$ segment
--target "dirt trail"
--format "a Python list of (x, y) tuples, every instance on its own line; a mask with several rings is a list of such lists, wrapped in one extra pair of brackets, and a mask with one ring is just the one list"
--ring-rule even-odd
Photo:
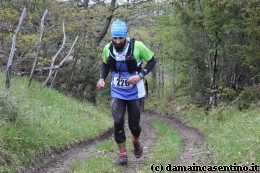
[[(142, 157), (137, 159), (137, 158), (134, 157), (133, 153), (129, 152), (128, 153), (128, 165), (123, 167), (123, 172), (126, 173), (131, 173), (135, 172), (135, 173), (139, 171), (141, 167), (145, 166), (146, 164), (147, 157), (149, 157), (149, 153), (151, 149), (151, 147), (156, 141), (156, 135), (154, 129), (149, 122), (152, 117), (147, 113), (143, 113), (141, 116), (141, 122), (140, 122), (142, 129), (141, 137), (141, 141), (143, 146), (144, 152)], [(128, 138), (128, 140), (130, 139), (131, 141), (131, 134), (129, 129), (127, 125), (126, 126), (126, 134)]]
[[(98, 155), (100, 153), (94, 148), (99, 144), (103, 142), (108, 139), (114, 140), (112, 131), (111, 130), (107, 133), (99, 137), (94, 140), (80, 144), (74, 146), (70, 149), (59, 154), (54, 154), (51, 156), (45, 156), (40, 162), (37, 166), (32, 166), (28, 169), (24, 169), (19, 171), (21, 173), (52, 173), (69, 172), (71, 167), (76, 161), (81, 160), (85, 160), (91, 157)], [(129, 161), (128, 165), (123, 167), (123, 171), (126, 173), (135, 172), (140, 168), (145, 165), (145, 162), (149, 152), (150, 146), (154, 143), (155, 139), (155, 133), (152, 126), (150, 125), (148, 116), (144, 114), (141, 119), (142, 133), (142, 142), (144, 149), (144, 154), (140, 159), (136, 159), (130, 150), (128, 153)], [(127, 120), (125, 126), (127, 140), (131, 140), (131, 136), (130, 131), (128, 127)], [(127, 119), (127, 116), (124, 118)]]
[[(163, 117), (159, 116), (154, 113), (146, 111), (148, 112), (143, 113), (141, 120), (142, 132), (141, 137), (144, 148), (144, 153), (142, 157), (137, 160), (129, 150), (128, 155), (129, 162), (127, 166), (123, 166), (123, 172), (127, 173), (136, 172), (142, 167), (146, 165), (147, 157), (149, 157), (149, 152), (151, 151), (151, 147), (156, 141), (156, 135), (153, 128), (149, 122), (150, 119), (155, 117), (159, 118), (174, 128), (179, 134), (181, 138), (182, 142), (182, 152), (180, 157), (178, 163), (173, 163), (180, 165), (192, 165), (194, 162), (197, 165), (201, 165), (210, 164), (212, 159), (210, 154), (208, 151), (207, 144), (204, 138), (202, 133), (195, 129), (187, 126), (181, 122), (177, 119), (172, 117)], [(103, 142), (108, 139), (113, 140), (113, 135), (111, 130), (107, 133), (99, 137), (94, 140), (90, 141), (77, 145), (66, 151), (59, 154), (54, 154), (51, 158), (50, 156), (42, 160), (40, 164), (31, 168), (24, 170), (18, 171), (24, 173), (48, 173), (69, 172), (72, 165), (78, 160), (85, 160), (100, 153), (96, 149), (95, 151), (95, 146)], [(126, 122), (125, 126), (126, 130), (127, 140), (131, 139), (130, 131)], [(127, 119), (127, 116), (124, 118)]]
[(204, 165), (213, 164), (211, 154), (208, 149), (208, 145), (202, 133), (196, 129), (188, 126), (183, 123), (177, 119), (173, 117), (161, 117), (162, 120), (171, 126), (177, 131), (181, 138), (182, 144), (182, 152), (178, 162), (178, 165), (193, 165), (194, 162), (197, 165)]
[(98, 152), (94, 149), (96, 145), (100, 144), (101, 143), (105, 140), (113, 137), (112, 134), (112, 129), (110, 129), (104, 134), (92, 140), (84, 142), (82, 142), (73, 146), (69, 149), (63, 152), (55, 153), (51, 155), (49, 155), (43, 156), (41, 160), (37, 161), (36, 165), (29, 167), (31, 168), (21, 170), (17, 172), (24, 173), (54, 173), (65, 172), (69, 171), (72, 165), (78, 160), (85, 160), (89, 158), (98, 154)]

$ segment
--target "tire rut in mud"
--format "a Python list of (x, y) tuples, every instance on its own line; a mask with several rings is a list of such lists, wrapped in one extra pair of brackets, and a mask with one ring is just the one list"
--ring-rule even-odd
[[(99, 154), (95, 147), (99, 144), (103, 143), (106, 139), (114, 140), (112, 130), (109, 130), (107, 133), (93, 140), (84, 142), (76, 145), (65, 151), (58, 153), (53, 153), (53, 155), (43, 156), (44, 158), (41, 159), (38, 164), (34, 165), (27, 169), (22, 169), (17, 172), (24, 173), (51, 173), (68, 172), (71, 170), (71, 166), (78, 161), (86, 160), (90, 158)], [(146, 114), (142, 114), (141, 121), (142, 132), (141, 136), (142, 138), (142, 144), (144, 148), (144, 153), (142, 157), (137, 159), (129, 150), (128, 157), (129, 161), (127, 166), (122, 167), (122, 171), (125, 173), (135, 172), (139, 170), (143, 166), (146, 164), (146, 160), (149, 154), (149, 150), (155, 140), (155, 133), (153, 127), (150, 125), (149, 120), (150, 119)], [(128, 125), (127, 120), (125, 124), (126, 135), (128, 140), (131, 140), (131, 134)], [(125, 118), (127, 119), (127, 115)]]
[[(152, 147), (156, 141), (156, 136), (154, 128), (150, 125), (150, 120), (157, 117), (172, 127), (180, 136), (182, 143), (182, 151), (179, 158), (178, 162), (173, 164), (184, 165), (193, 165), (194, 162), (197, 165), (204, 165), (213, 164), (211, 154), (208, 150), (208, 145), (202, 133), (196, 129), (188, 126), (183, 123), (176, 118), (172, 117), (163, 117), (149, 111), (147, 111), (141, 115), (141, 125), (142, 129), (141, 138), (142, 144), (144, 148), (144, 153), (142, 157), (137, 159), (129, 150), (128, 153), (128, 165), (122, 167), (122, 172), (127, 173), (139, 172), (140, 169), (144, 166), (150, 166), (146, 163), (148, 158)], [(23, 169), (18, 172), (25, 173), (49, 173), (68, 172), (71, 170), (71, 166), (78, 160), (86, 160), (90, 158), (99, 154), (95, 148), (97, 144), (103, 143), (106, 139), (114, 140), (112, 130), (111, 128), (107, 133), (93, 140), (82, 143), (74, 146), (70, 149), (59, 154), (56, 154), (52, 157), (47, 157), (41, 161), (41, 164), (35, 165), (28, 169)], [(131, 140), (131, 134), (126, 120), (125, 128), (127, 140)], [(124, 118), (127, 119), (127, 116)]]
[(23, 169), (18, 171), (20, 173), (54, 173), (65, 172), (69, 171), (71, 167), (76, 161), (81, 160), (85, 160), (98, 154), (99, 153), (95, 150), (95, 146), (101, 143), (105, 140), (113, 137), (112, 134), (112, 129), (109, 129), (108, 131), (101, 135), (93, 139), (87, 141), (81, 142), (70, 147), (71, 148), (64, 151), (55, 152), (50, 155), (41, 156), (43, 157), (37, 161), (36, 160), (36, 164), (31, 166), (27, 169)]
[(173, 129), (177, 131), (177, 132), (180, 136), (182, 144), (182, 151), (181, 153), (177, 164), (180, 165), (193, 165), (193, 163), (197, 165), (212, 165), (213, 163), (212, 156), (208, 149), (208, 145), (205, 139), (203, 134), (198, 130), (195, 128), (190, 127), (186, 125), (185, 124), (174, 117), (161, 117), (159, 118), (174, 128)]

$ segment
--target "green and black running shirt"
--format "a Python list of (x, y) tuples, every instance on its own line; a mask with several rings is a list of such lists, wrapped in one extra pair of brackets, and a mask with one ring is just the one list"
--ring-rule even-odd
[[(145, 93), (144, 84), (143, 80), (140, 80), (136, 85), (132, 85), (127, 82), (128, 78), (131, 76), (138, 74), (138, 72), (136, 71), (129, 73), (126, 63), (126, 55), (130, 46), (130, 40), (131, 39), (127, 38), (127, 43), (123, 51), (119, 53), (113, 48), (113, 53), (114, 57), (110, 57), (110, 58), (114, 58), (116, 60), (116, 64), (117, 72), (113, 71), (111, 77), (112, 75), (111, 86), (111, 97), (117, 98), (125, 100), (132, 100), (141, 98), (145, 97)], [(149, 49), (141, 42), (139, 41), (135, 41), (133, 54), (138, 66), (142, 63), (143, 59), (145, 61), (150, 61), (154, 55), (154, 53)], [(110, 50), (109, 48), (111, 43), (109, 43), (104, 47), (102, 55), (102, 59), (105, 64), (107, 64), (107, 59), (110, 55)]]

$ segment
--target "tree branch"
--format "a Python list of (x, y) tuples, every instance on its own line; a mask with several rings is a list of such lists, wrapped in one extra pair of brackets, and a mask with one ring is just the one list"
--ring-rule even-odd
[(103, 38), (104, 38), (106, 34), (112, 19), (112, 15), (115, 9), (116, 1), (117, 0), (111, 0), (110, 6), (109, 9), (110, 13), (106, 18), (106, 20), (103, 28), (102, 29), (102, 30), (99, 35), (96, 39), (96, 43), (99, 44)]
[(48, 10), (45, 10), (45, 12), (41, 20), (40, 33), (40, 35), (38, 43), (39, 44), (37, 49), (36, 58), (35, 56), (33, 67), (32, 67), (30, 76), (29, 81), (29, 87), (30, 85), (32, 80), (33, 74), (35, 70), (37, 62), (38, 62), (38, 58), (39, 54), (42, 44), (42, 40), (44, 29), (44, 19), (47, 14)]
[(22, 22), (26, 14), (26, 9), (25, 7), (20, 18), (20, 20), (14, 36), (13, 35), (12, 44), (11, 51), (9, 56), (7, 65), (6, 74), (6, 86), (8, 89), (9, 91), (10, 87), (11, 77), (10, 75), (11, 71), (11, 67), (14, 55), (16, 44), (16, 40), (18, 33), (19, 33)]
[[(66, 39), (65, 29), (64, 22), (63, 23), (63, 33), (64, 37), (63, 38), (63, 42), (61, 47), (58, 51), (53, 58), (51, 63), (51, 67), (55, 66), (54, 65), (55, 61), (57, 57), (60, 53), (64, 47)], [(43, 84), (42, 87), (44, 87), (45, 86), (52, 75), (52, 70), (54, 69), (51, 68), (49, 72), (49, 74), (47, 78)]]
[[(69, 52), (66, 56), (61, 62), (58, 67), (60, 67), (61, 67), (64, 62), (68, 59), (72, 51), (73, 50), (78, 38), (78, 36), (77, 36), (74, 41), (71, 47)], [(52, 79), (51, 87), (53, 87), (53, 84), (57, 75), (58, 71), (58, 70), (60, 68), (56, 69), (53, 80)]]

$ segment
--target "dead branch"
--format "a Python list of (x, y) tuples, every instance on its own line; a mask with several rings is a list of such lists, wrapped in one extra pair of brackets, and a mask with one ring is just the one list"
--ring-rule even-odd
[(60, 62), (59, 66), (63, 66), (62, 65), (69, 57), (72, 51), (73, 50), (78, 38), (78, 37), (77, 35), (72, 45), (72, 47), (71, 47), (69, 52), (64, 59)]
[(17, 28), (12, 40), (12, 45), (10, 54), (8, 60), (6, 72), (6, 87), (8, 88), (8, 92), (9, 91), (11, 83), (11, 67), (15, 51), (16, 43), (16, 39), (21, 27), (21, 25), (26, 13), (26, 9), (25, 7), (20, 18), (20, 20)]
[[(53, 58), (51, 63), (51, 67), (53, 67), (56, 59), (57, 57), (60, 53), (64, 47), (66, 39), (65, 29), (64, 22), (63, 23), (63, 33), (64, 37), (63, 38), (63, 42), (61, 47), (58, 51)], [(47, 78), (43, 84), (42, 87), (44, 87), (47, 83), (52, 75), (53, 72), (51, 71), (56, 69), (55, 68), (51, 68), (49, 72), (49, 74)]]
[[(76, 36), (76, 37), (70, 49), (70, 50), (66, 56), (60, 63), (58, 66), (61, 67), (64, 62), (68, 59), (72, 51), (73, 50), (78, 38), (78, 36)], [(51, 87), (53, 87), (53, 84), (57, 75), (58, 71), (58, 69), (56, 69), (54, 77), (51, 84)]]
[[(41, 68), (43, 69), (41, 70), (49, 70), (54, 69), (54, 70), (60, 67), (57, 65), (54, 66)], [(39, 72), (39, 69), (38, 70)]]
[(29, 82), (29, 87), (30, 85), (32, 80), (33, 74), (35, 70), (37, 62), (38, 62), (38, 58), (39, 54), (42, 44), (42, 40), (44, 29), (44, 19), (47, 14), (48, 10), (46, 9), (43, 16), (41, 20), (40, 33), (40, 35), (38, 43), (39, 44), (37, 49), (36, 58), (35, 56), (33, 67), (32, 66)]

